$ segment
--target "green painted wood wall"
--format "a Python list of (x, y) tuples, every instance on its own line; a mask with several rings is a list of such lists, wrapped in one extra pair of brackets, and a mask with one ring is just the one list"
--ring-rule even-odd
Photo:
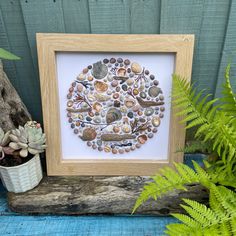
[[(37, 32), (96, 33), (110, 33), (114, 34), (119, 33), (131, 34), (135, 33), (146, 34), (179, 34), (187, 33), (195, 34), (196, 39), (195, 46), (192, 79), (199, 88), (205, 88), (215, 96), (219, 96), (221, 89), (221, 85), (224, 78), (224, 69), (227, 63), (231, 61), (233, 65), (232, 75), (236, 75), (236, 5), (236, 0), (125, 0), (0, 0), (0, 46), (11, 51), (21, 57), (21, 61), (14, 62), (4, 61), (5, 69), (10, 79), (30, 111), (34, 118), (41, 121), (42, 116), (41, 108), (35, 34)], [(236, 76), (233, 82), (236, 89)]]

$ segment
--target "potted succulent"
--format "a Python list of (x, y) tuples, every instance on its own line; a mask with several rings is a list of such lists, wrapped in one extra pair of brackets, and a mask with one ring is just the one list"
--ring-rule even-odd
[(42, 169), (39, 154), (45, 151), (46, 145), (45, 146), (46, 139), (45, 135), (42, 131), (40, 124), (34, 121), (28, 121), (23, 127), (21, 126), (17, 129), (12, 130), (5, 133), (0, 127), (0, 176), (3, 184), (7, 189), (8, 191), (17, 193), (22, 192), (29, 190), (37, 186), (42, 178)]

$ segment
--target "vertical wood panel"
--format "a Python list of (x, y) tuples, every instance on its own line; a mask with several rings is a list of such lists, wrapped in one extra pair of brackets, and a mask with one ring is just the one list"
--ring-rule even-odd
[(68, 0), (63, 0), (63, 8), (64, 16), (65, 28), (65, 32), (70, 33), (89, 33), (91, 32), (90, 25), (90, 19), (88, 1), (86, 0)]
[(37, 56), (36, 45), (36, 32), (55, 32), (59, 33), (61, 32), (65, 32), (65, 29), (62, 4), (62, 0), (20, 0), (26, 31), (29, 43), (31, 50), (32, 57), (36, 72), (38, 69)]
[(129, 1), (127, 0), (89, 0), (90, 17), (91, 27), (91, 33), (97, 33), (106, 34), (121, 33), (125, 34), (126, 33), (130, 33), (130, 22), (129, 5)]
[(22, 16), (21, 8), (18, 0), (13, 1), (0, 1), (0, 5), (3, 19), (9, 44), (9, 50), (21, 57), (21, 60), (14, 62), (15, 72), (13, 78), (10, 72), (9, 76), (15, 87), (18, 91), (22, 99), (26, 105), (32, 115), (34, 119), (41, 120), (41, 108), (39, 88), (39, 82), (36, 74), (33, 67), (32, 60), (25, 30), (24, 26), (24, 22)]
[(227, 23), (227, 17), (229, 9), (230, 0), (222, 1), (187, 0), (164, 0), (161, 5), (161, 33), (194, 33), (196, 37), (194, 59), (193, 66), (192, 81), (196, 82), (200, 89), (207, 88), (209, 92), (213, 93), (219, 63), (219, 59), (224, 39), (224, 34)]
[(220, 97), (221, 95), (222, 85), (224, 81), (224, 77), (225, 69), (228, 63), (231, 62), (231, 82), (235, 93), (236, 89), (236, 39), (236, 1), (232, 1), (232, 3), (229, 15), (227, 31), (226, 30), (225, 40), (220, 63), (218, 77), (217, 77), (215, 93), (215, 97)]
[(133, 0), (132, 2), (131, 0), (130, 11), (130, 29), (131, 33), (139, 33), (144, 34), (142, 33), (151, 34), (160, 33), (160, 16), (161, 4), (161, 0)]

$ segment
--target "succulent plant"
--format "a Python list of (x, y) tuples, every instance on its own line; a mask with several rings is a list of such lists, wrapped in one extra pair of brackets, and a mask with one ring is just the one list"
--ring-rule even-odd
[(5, 156), (5, 154), (12, 154), (14, 150), (15, 149), (10, 148), (8, 145), (10, 141), (10, 140), (9, 136), (11, 131), (7, 131), (6, 134), (1, 127), (0, 130), (0, 155), (1, 153), (0, 160), (2, 160)]
[(9, 136), (11, 141), (9, 145), (9, 147), (10, 147), (15, 150), (19, 150), (19, 155), (22, 157), (27, 157), (29, 152), (30, 153), (34, 155), (45, 151), (46, 145), (45, 146), (46, 139), (45, 135), (42, 131), (42, 129), (40, 126), (40, 124), (34, 121), (29, 121), (23, 126), (25, 127), (19, 126), (19, 128), (18, 129), (12, 130), (11, 134)]

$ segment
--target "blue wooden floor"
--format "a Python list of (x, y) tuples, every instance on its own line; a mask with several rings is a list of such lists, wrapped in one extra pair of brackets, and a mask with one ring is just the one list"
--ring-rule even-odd
[(8, 235), (21, 236), (25, 235), (29, 236), (34, 235), (39, 235), (46, 236), (44, 235), (60, 236), (64, 235), (93, 236), (150, 236), (163, 235), (164, 230), (167, 223), (173, 222), (177, 221), (170, 217), (137, 216), (131, 216), (127, 215), (123, 216), (28, 216), (20, 215), (9, 210), (7, 206), (6, 195), (5, 191), (0, 191), (0, 235), (3, 236)]

